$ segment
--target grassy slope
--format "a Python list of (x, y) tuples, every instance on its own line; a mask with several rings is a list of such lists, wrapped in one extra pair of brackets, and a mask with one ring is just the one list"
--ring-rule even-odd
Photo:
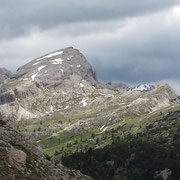
[[(92, 128), (87, 130), (87, 131), (79, 133), (72, 133), (65, 131), (63, 131), (59, 133), (55, 136), (48, 136), (42, 137), (38, 140), (38, 144), (42, 146), (45, 150), (46, 153), (52, 155), (54, 154), (59, 156), (71, 154), (75, 152), (85, 151), (90, 148), (96, 149), (97, 148), (101, 148), (106, 146), (112, 143), (113, 139), (112, 138), (112, 131), (116, 132), (113, 138), (115, 139), (118, 137), (122, 137), (126, 136), (126, 134), (130, 133), (135, 134), (140, 133), (149, 125), (153, 123), (159, 119), (161, 119), (162, 116), (166, 116), (170, 111), (174, 111), (180, 109), (180, 105), (176, 105), (176, 106), (165, 108), (160, 111), (160, 110), (152, 113), (133, 118), (128, 118), (125, 120), (109, 126), (104, 127), (103, 129), (97, 128)], [(81, 116), (82, 117), (76, 116), (78, 117), (72, 117), (71, 121), (76, 121), (82, 118), (82, 119), (85, 117)], [(54, 121), (47, 119), (52, 123), (54, 123)], [(58, 124), (59, 120), (59, 119), (56, 121)], [(85, 118), (89, 117), (87, 116), (87, 114)], [(40, 127), (42, 126), (44, 125), (40, 125)]]

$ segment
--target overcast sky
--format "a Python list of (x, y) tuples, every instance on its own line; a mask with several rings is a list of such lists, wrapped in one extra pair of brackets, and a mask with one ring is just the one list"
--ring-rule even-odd
[(129, 0), (61, 0), (1, 0), (0, 5), (0, 67), (5, 67), (15, 72), (18, 67), (37, 57), (62, 48), (72, 46), (80, 50), (87, 58), (97, 72), (99, 79), (106, 82), (110, 81), (119, 82), (123, 82), (129, 85), (133, 85), (141, 83), (162, 83), (167, 82), (171, 84), (176, 91), (180, 94), (180, 5), (179, 0), (137, 0), (135, 1)]

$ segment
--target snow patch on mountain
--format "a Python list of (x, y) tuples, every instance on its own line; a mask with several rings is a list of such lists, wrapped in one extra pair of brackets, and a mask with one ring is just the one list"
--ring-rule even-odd
[(62, 69), (60, 69), (63, 74), (64, 70)]
[(45, 65), (41, 66), (38, 68), (39, 73), (44, 67), (45, 69), (46, 65)]
[(62, 64), (62, 63), (64, 60), (60, 58), (56, 58), (58, 59), (55, 59), (48, 62), (53, 62), (51, 63), (56, 65), (57, 64)]
[(67, 58), (67, 60), (71, 60), (73, 56), (71, 56)]
[(81, 83), (80, 82), (80, 87), (83, 88), (85, 86)]
[(141, 84), (137, 86), (136, 86), (133, 88), (129, 88), (129, 91), (133, 91), (146, 92), (150, 91), (156, 88), (155, 87), (155, 86), (148, 84)]
[(37, 73), (31, 76), (33, 82), (34, 80), (35, 82), (35, 78), (37, 75)]
[(54, 110), (54, 108), (51, 104), (50, 111), (53, 112)]
[(62, 94), (64, 95), (68, 94), (67, 93), (63, 91)]
[(37, 65), (41, 63), (41, 61), (38, 62), (31, 65), (33, 65), (33, 66)]
[(60, 52), (55, 52), (50, 54), (46, 56), (44, 56), (40, 58), (36, 59), (36, 61), (38, 61), (46, 58), (50, 58), (55, 56), (60, 55), (64, 52), (62, 51), (58, 51)]
[(79, 104), (82, 104), (82, 108), (83, 107), (87, 106), (87, 103), (88, 99), (86, 99), (82, 100)]
[(65, 110), (69, 108), (68, 104), (64, 109)]

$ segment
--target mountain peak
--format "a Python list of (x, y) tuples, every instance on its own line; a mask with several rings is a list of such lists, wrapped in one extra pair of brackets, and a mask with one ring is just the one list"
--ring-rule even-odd
[(51, 86), (53, 82), (53, 84), (62, 84), (62, 83), (65, 79), (69, 79), (72, 76), (78, 76), (78, 79), (85, 80), (86, 80), (92, 84), (96, 84), (96, 80), (94, 72), (91, 66), (87, 61), (85, 57), (77, 50), (71, 47), (66, 48), (56, 51), (52, 52), (40, 57), (33, 60), (27, 64), (19, 68), (15, 74), (13, 78), (17, 79), (21, 78), (26, 81), (37, 82), (42, 83), (40, 84)]
[(144, 92), (148, 92), (156, 88), (155, 87), (155, 86), (148, 84), (140, 84), (132, 88), (129, 88), (130, 91), (135, 91)]

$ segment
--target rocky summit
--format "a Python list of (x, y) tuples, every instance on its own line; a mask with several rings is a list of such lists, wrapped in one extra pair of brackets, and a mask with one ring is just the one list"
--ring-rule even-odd
[[(81, 81), (86, 81), (90, 84), (92, 85), (96, 85), (96, 79), (95, 74), (92, 69), (92, 68), (85, 58), (79, 51), (72, 48), (66, 48), (46, 55), (38, 58), (34, 60), (22, 67), (20, 67), (12, 78), (14, 79), (28, 81), (35, 82), (41, 86), (49, 88), (53, 87), (57, 87), (62, 88), (65, 90), (68, 88), (72, 89), (73, 87), (77, 85), (82, 86), (83, 82)], [(69, 84), (69, 86), (66, 85)], [(70, 81), (71, 83), (68, 82)]]

